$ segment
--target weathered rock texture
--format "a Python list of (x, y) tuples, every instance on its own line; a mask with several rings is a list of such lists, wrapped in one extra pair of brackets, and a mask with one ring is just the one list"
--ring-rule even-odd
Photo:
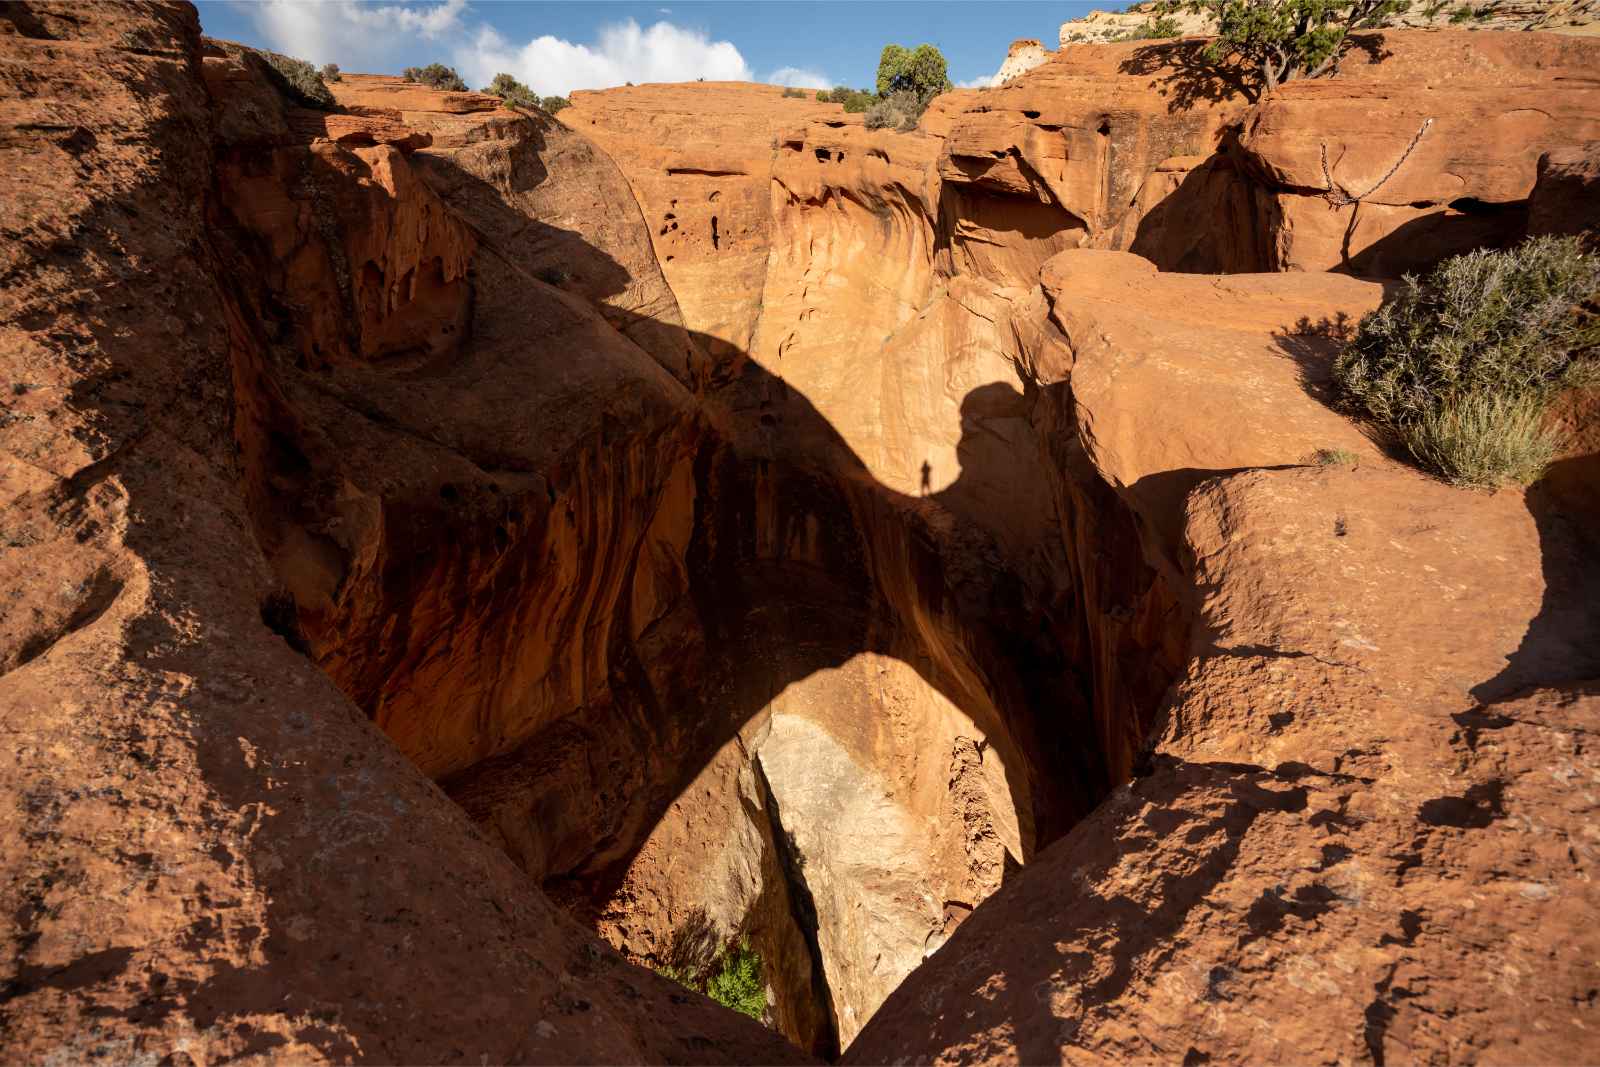
[[(1392, 18), (1393, 25), (1405, 28), (1444, 28), (1475, 31), (1535, 31), (1591, 36), (1600, 33), (1600, 6), (1593, 0), (1492, 0), (1486, 3), (1413, 4)], [(1138, 3), (1116, 12), (1096, 10), (1083, 17), (1062, 23), (1059, 32), (1060, 46), (1117, 42), (1146, 27), (1157, 14), (1153, 3)], [(1180, 11), (1166, 17), (1176, 20), (1181, 36), (1203, 36), (1216, 34), (1216, 21), (1208, 15)]]
[[(1138, 518), (1146, 554), (1191, 589), (1196, 620), (1183, 676), (1164, 710), (1157, 742), (1139, 776), (975, 913), (939, 955), (896, 991), (848, 1054), (851, 1061), (1005, 1062), (1476, 1059), (1511, 1062), (1582, 1058), (1593, 1048), (1594, 844), (1587, 828), (1598, 767), (1591, 739), (1600, 699), (1592, 681), (1529, 691), (1527, 685), (1596, 676), (1592, 601), (1578, 528), (1545, 496), (1463, 494), (1386, 460), (1314, 398), (1331, 347), (1316, 326), (1372, 307), (1378, 294), (1344, 279), (1269, 275), (1214, 279), (1159, 275), (1135, 258), (1069, 251), (1044, 269), (1054, 328), (1029, 363), (1052, 417), (1075, 429), (1085, 456)], [(1321, 468), (1301, 460), (1318, 448), (1345, 448), (1355, 460)], [(1183, 402), (1163, 403), (1177, 380)]]
[(707, 347), (718, 357), (736, 360), (749, 351), (757, 320), (768, 247), (768, 180), (779, 136), (817, 117), (860, 123), (860, 116), (845, 116), (840, 104), (818, 103), (811, 92), (800, 98), (784, 97), (779, 86), (711, 82), (645, 86), (572, 94), (572, 106), (558, 114), (563, 124), (588, 136), (620, 163), (644, 211), (657, 258), (676, 292), (690, 327), (708, 338)]
[(1048, 60), (1050, 53), (1037, 39), (1018, 39), (1010, 45), (1006, 56), (994, 78), (994, 84), (1002, 84), (1035, 67)]
[[(1594, 43), (1539, 35), (1385, 34), (1390, 57), (1258, 103), (1195, 83), (1191, 43), (1073, 48), (987, 93), (947, 93), (912, 134), (889, 133), (772, 87), (694, 84), (582, 94), (561, 120), (378, 76), (345, 76), (334, 113), (289, 107), (249, 49), (202, 40), (189, 7), (11, 6), (0, 13), (3, 417), (0, 421), (0, 708), (14, 735), (3, 756), (4, 1048), (14, 1058), (225, 1059), (244, 1055), (407, 1062), (783, 1062), (811, 1054), (877, 1060), (1593, 1058), (1588, 732), (1597, 699), (1593, 433), (1526, 496), (1453, 491), (1397, 464), (1322, 401), (1326, 362), (1350, 320), (1377, 305), (1387, 272), (1560, 218), (1589, 177), (1570, 147), (1595, 135)], [(761, 953), (775, 1034), (628, 963), (702, 963), (741, 937)], [(1341, 187), (1359, 193), (1426, 110), (1436, 123), (1380, 195), (1336, 215), (1316, 194), (1322, 137)], [(1571, 396), (1560, 417), (1592, 424), (1593, 396)]]
[(1258, 104), (1220, 81), (1199, 60), (1205, 41), (1139, 42), (1067, 50), (1005, 86), (980, 93), (952, 93), (936, 102), (926, 127), (948, 133), (947, 183), (962, 180), (1013, 197), (1041, 216), (1065, 210), (1085, 228), (1084, 243), (1134, 251), (1165, 269), (1196, 272), (1337, 271), (1391, 278), (1473, 247), (1507, 244), (1523, 237), (1540, 154), (1591, 139), (1600, 120), (1600, 91), (1589, 74), (1600, 61), (1593, 39), (1556, 36), (1390, 31), (1361, 36), (1336, 78), (1293, 82)]

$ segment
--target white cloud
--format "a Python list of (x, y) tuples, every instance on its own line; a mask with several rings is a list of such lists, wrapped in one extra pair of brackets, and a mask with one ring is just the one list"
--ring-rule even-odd
[(955, 87), (961, 89), (974, 89), (990, 87), (1000, 84), (998, 71), (996, 74), (979, 77), (964, 81), (955, 82)]
[(385, 69), (408, 39), (436, 40), (461, 33), (461, 17), (467, 7), (466, 0), (445, 0), (439, 3), (370, 4), (349, 0), (327, 0), (313, 3), (302, 0), (263, 0), (248, 9), (269, 47), (318, 65), (334, 61), (351, 70)]
[[(754, 80), (752, 71), (733, 42), (712, 39), (703, 31), (660, 20), (645, 28), (632, 18), (601, 26), (593, 43), (579, 43), (546, 34), (523, 43), (509, 41), (486, 22), (466, 19), (467, 1), (364, 3), (357, 0), (261, 0), (249, 9), (268, 47), (317, 64), (336, 62), (349, 72), (397, 72), (405, 64), (448, 59), (470, 86), (484, 86), (500, 71), (509, 72), (542, 95), (636, 83), (705, 80)], [(775, 74), (801, 78), (782, 84), (827, 85), (823, 75), (787, 68)], [(428, 42), (427, 59), (418, 60), (417, 42)]]
[(833, 83), (826, 75), (809, 69), (786, 66), (773, 71), (765, 80), (766, 83), (801, 88), (829, 88)]
[(486, 84), (496, 72), (507, 71), (542, 95), (565, 94), (575, 89), (601, 88), (633, 83), (705, 80), (752, 80), (754, 75), (737, 48), (730, 41), (712, 41), (706, 33), (661, 20), (644, 29), (633, 19), (601, 27), (594, 45), (580, 44), (546, 34), (518, 47), (489, 26), (481, 27), (474, 39), (457, 47), (453, 55), (457, 69), (470, 85)]

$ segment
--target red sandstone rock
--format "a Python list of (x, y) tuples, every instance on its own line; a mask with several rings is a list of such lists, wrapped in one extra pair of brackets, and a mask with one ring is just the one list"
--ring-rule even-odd
[[(0, 361), (9, 384), (0, 469), (0, 704), (17, 737), (4, 754), (1, 905), (20, 922), (7, 944), (6, 1050), (20, 1055), (542, 1060), (783, 1062), (793, 1048), (616, 957), (551, 907), (539, 883), (634, 959), (652, 961), (700, 905), (721, 940), (750, 927), (779, 997), (774, 1024), (812, 1049), (851, 1039), (851, 1060), (1585, 1058), (1592, 1028), (1585, 737), (1594, 716), (1596, 664), (1590, 439), (1526, 498), (1449, 490), (1388, 459), (1316, 395), (1339, 321), (1374, 306), (1377, 285), (1322, 275), (1182, 277), (1086, 244), (1127, 246), (1185, 270), (1307, 265), (1306, 191), (1261, 183), (1304, 162), (1272, 109), (1368, 101), (1374, 130), (1394, 127), (1430, 62), (1457, 63), (1430, 93), (1471, 103), (1474, 78), (1512, 95), (1589, 55), (1542, 39), (1393, 34), (1396, 59), (1260, 109), (1247, 153), (1218, 134), (1246, 115), (1237, 99), (1175, 108), (1179, 54), (1123, 72), (1141, 45), (1074, 49), (999, 90), (943, 96), (915, 134), (887, 133), (770, 87), (644, 87), (583, 98), (557, 122), (487, 99), (354, 74), (334, 87), (346, 112), (315, 118), (284, 105), (243, 50), (203, 50), (189, 9), (12, 7), (0, 15), (4, 174)], [(1498, 146), (1463, 136), (1464, 183), (1515, 190), (1539, 137), (1517, 127)], [(730, 114), (700, 143), (681, 136), (711, 94)], [(1198, 204), (1229, 213), (1213, 244), (1183, 225)], [(677, 231), (659, 224), (687, 189), (700, 205)], [(1592, 91), (1575, 81), (1559, 98), (1580, 126)], [(1573, 397), (1563, 417), (1591, 425), (1589, 398)]]
[(1528, 232), (1536, 234), (1589, 234), (1595, 239), (1600, 239), (1600, 141), (1582, 145), (1545, 152), (1539, 159), (1537, 178), (1529, 200)]
[(736, 359), (750, 348), (760, 307), (758, 300), (766, 266), (769, 174), (780, 137), (816, 118), (859, 123), (859, 116), (844, 116), (841, 105), (783, 96), (780, 86), (706, 82), (652, 85), (572, 94), (572, 106), (559, 113), (559, 122), (593, 139), (621, 165), (646, 217), (657, 258), (683, 308), (687, 325), (707, 338), (721, 359)]
[[(0, 842), (5, 999), (6, 1058), (213, 1061), (243, 1057), (449, 1061), (781, 1061), (797, 1055), (776, 1036), (619, 959), (558, 913), (273, 625), (293, 636), (260, 543), (259, 511), (302, 499), (292, 448), (309, 426), (265, 422), (286, 398), (272, 320), (251, 303), (264, 279), (228, 274), (237, 261), (206, 212), (217, 207), (197, 20), (192, 7), (63, 5), (0, 11), (0, 118), (13, 133), (0, 148), (0, 225), (7, 282), (0, 303), (0, 376), (7, 388), (0, 468), (6, 535), (0, 554), (0, 708), (10, 733), (0, 757)], [(471, 476), (464, 433), (447, 447), (390, 431), (342, 403), (344, 381), (313, 402), (319, 376), (310, 372), (287, 395), (359, 474), (364, 452), (438, 496), (440, 481)], [(612, 361), (602, 391), (615, 394), (621, 370), (667, 389), (671, 380), (585, 306), (549, 297), (547, 314)], [(374, 517), (357, 479), (332, 490), (349, 504), (344, 526), (317, 530), (317, 552)], [(271, 449), (280, 449), (274, 480), (251, 487)], [(379, 360), (368, 381), (396, 380), (392, 355)], [(357, 235), (383, 214), (347, 220)], [(462, 383), (437, 380), (460, 401)], [(496, 292), (485, 276), (479, 304)]]
[[(1507, 697), (1534, 680), (1592, 676), (1599, 665), (1580, 645), (1583, 573), (1554, 514), (1509, 492), (1491, 496), (1454, 490), (1372, 454), (1295, 379), (1326, 365), (1328, 343), (1294, 325), (1371, 305), (1356, 282), (1288, 275), (1204, 279), (1154, 275), (1135, 261), (1070, 251), (1048, 265), (1044, 279), (1064, 331), (1035, 371), (1068, 408), (1086, 452), (1146, 528), (1146, 553), (1190, 589), (1196, 619), (1183, 678), (1172, 692), (1146, 763), (1098, 811), (990, 900), (890, 998), (845, 1058), (1014, 1063), (1200, 1058), (1215, 1060), (1470, 1058), (1510, 1061), (1582, 1059), (1590, 1048), (1594, 897), (1584, 825), (1593, 802), (1582, 784), (1599, 772), (1588, 739), (1600, 707), (1593, 682)], [(1335, 441), (1359, 452), (1354, 465), (1304, 465), (1298, 457)], [(1228, 397), (1228, 432), (1217, 434), (1209, 397)], [(1133, 316), (1126, 293), (1145, 296)]]

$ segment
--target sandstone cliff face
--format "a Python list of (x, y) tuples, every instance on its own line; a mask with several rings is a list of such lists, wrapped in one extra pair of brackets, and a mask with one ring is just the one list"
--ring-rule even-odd
[[(1262, 103), (1193, 94), (1183, 45), (1072, 49), (995, 90), (941, 97), (915, 134), (883, 132), (771, 87), (687, 85), (582, 94), (561, 120), (380, 77), (346, 76), (335, 114), (288, 108), (248, 49), (201, 41), (190, 9), (28, 7), (0, 13), (5, 153), (4, 448), (0, 705), (18, 733), (4, 766), (7, 936), (6, 1050), (37, 1056), (660, 1062), (852, 1060), (1583, 1058), (1593, 1008), (1587, 732), (1596, 706), (1593, 434), (1524, 499), (1452, 491), (1394, 463), (1319, 398), (1338, 331), (1381, 299), (1375, 274), (1452, 249), (1454, 211), (1495, 241), (1580, 206), (1591, 168), (1562, 144), (1593, 135), (1592, 47), (1534, 37), (1386, 34), (1389, 60)], [(1422, 105), (1443, 115), (1393, 180), (1430, 223), (1370, 199), (1330, 223), (1366, 230), (1330, 261), (1299, 123), (1326, 120), (1339, 181), (1354, 192), (1387, 157), (1361, 138), (1406, 129)], [(774, 1035), (623, 960), (664, 966), (746, 936), (763, 956)], [(1593, 397), (1576, 395), (1562, 417), (1592, 424)], [(1460, 190), (1411, 184), (1445, 167)]]
[[(1393, 25), (1409, 28), (1439, 28), (1474, 31), (1531, 31), (1586, 36), (1600, 32), (1600, 11), (1591, 0), (1499, 0), (1482, 4), (1415, 4), (1394, 16)], [(1082, 18), (1062, 22), (1058, 36), (1061, 47), (1120, 41), (1147, 25), (1155, 15), (1154, 4), (1138, 3), (1116, 12), (1096, 10)], [(1183, 36), (1206, 36), (1216, 34), (1216, 22), (1211, 16), (1181, 11), (1173, 15)]]
[[(1138, 517), (1149, 557), (1194, 589), (1195, 630), (1146, 769), (968, 921), (941, 953), (898, 990), (848, 1053), (863, 1064), (903, 1055), (943, 1062), (1074, 1062), (1084, 1059), (1559, 1059), (1588, 1043), (1583, 989), (1592, 983), (1589, 868), (1594, 854), (1582, 828), (1592, 774), (1593, 684), (1527, 692), (1530, 682), (1594, 676), (1593, 609), (1583, 606), (1582, 544), (1547, 496), (1462, 494), (1393, 464), (1305, 390), (1324, 373), (1331, 342), (1306, 326), (1356, 315), (1376, 303), (1376, 288), (1344, 279), (1283, 275), (1209, 279), (1157, 274), (1135, 257), (1071, 251), (1050, 262), (1042, 278), (1056, 324), (1029, 369), (1076, 423), (1087, 457)], [(1333, 446), (1359, 457), (1344, 467), (1304, 465), (1307, 452)], [(1181, 406), (1155, 402), (1176, 375), (1186, 383)], [(1463, 966), (1463, 953), (1492, 945), (1493, 967)], [(1157, 298), (1130, 314), (1129, 287)]]
[(1139, 42), (1065, 50), (1001, 89), (948, 95), (936, 103), (928, 128), (948, 130), (949, 158), (943, 177), (1056, 205), (1081, 222), (1086, 244), (1135, 251), (1164, 269), (1196, 272), (1337, 271), (1392, 278), (1469, 248), (1510, 243), (1526, 233), (1526, 209), (1541, 152), (1592, 138), (1600, 107), (1589, 71), (1600, 61), (1592, 38), (1391, 31), (1363, 36), (1335, 79), (1292, 82), (1261, 103), (1222, 86), (1198, 59), (1204, 41)]
[(841, 105), (817, 103), (812, 92), (803, 98), (785, 98), (779, 86), (711, 82), (572, 93), (572, 106), (559, 114), (561, 122), (596, 142), (622, 166), (645, 214), (656, 256), (680, 301), (689, 326), (707, 338), (707, 346), (718, 359), (737, 359), (749, 352), (757, 318), (768, 245), (768, 178), (778, 137), (816, 117), (846, 121)]
[[(349, 509), (301, 557), (346, 562), (342, 548), (388, 526), (369, 477), (396, 477), (388, 501), (432, 499), (457, 476), (476, 489), (468, 418), (438, 440), (394, 415), (400, 378), (437, 359), (461, 374), (494, 350), (433, 348), (443, 329), (418, 329), (419, 351), (387, 351), (389, 320), (455, 322), (452, 256), (472, 254), (455, 229), (433, 230), (435, 202), (404, 175), (402, 154), (281, 144), (271, 113), (244, 170), (263, 181), (293, 152), (310, 181), (286, 192), (276, 219), (221, 217), (231, 144), (216, 144), (197, 21), (191, 7), (123, 7), (9, 7), (0, 17), (5, 92), (4, 297), (0, 354), (9, 393), (3, 435), (6, 529), (1, 705), (13, 736), (5, 751), (4, 879), (7, 1055), (17, 1058), (218, 1060), (265, 1055), (313, 1060), (779, 1060), (796, 1055), (782, 1040), (620, 960), (559, 913), (269, 620), (296, 643), (293, 607), (285, 613), (262, 502), (289, 519), (300, 504), (346, 501)], [(328, 366), (312, 365), (301, 342), (322, 308), (281, 303), (343, 250), (353, 291), (373, 265), (371, 317), (342, 320)], [(611, 356), (606, 392), (628, 377), (667, 396), (673, 380), (585, 306), (550, 297), (545, 322)], [(318, 191), (332, 187), (352, 211), (315, 251)], [(351, 462), (312, 491), (302, 482), (335, 447)], [(436, 286), (403, 284), (413, 258), (444, 261)], [(284, 291), (275, 288), (268, 235), (291, 252)], [(406, 545), (420, 562), (448, 546), (415, 530)], [(480, 520), (481, 546), (493, 545), (494, 524)]]

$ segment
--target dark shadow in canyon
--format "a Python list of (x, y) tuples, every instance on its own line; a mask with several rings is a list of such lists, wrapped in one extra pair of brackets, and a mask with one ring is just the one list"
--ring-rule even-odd
[[(937, 493), (905, 494), (879, 483), (841, 435), (804, 395), (742, 352), (711, 364), (705, 353), (727, 347), (667, 322), (601, 304), (633, 282), (622, 265), (575, 233), (531, 219), (506, 203), (504, 192), (438, 154), (415, 159), (428, 183), (476, 231), (473, 326), (503, 315), (536, 323), (534, 309), (582, 298), (697, 400), (693, 515), (684, 594), (640, 634), (631, 633), (625, 607), (588, 640), (603, 640), (610, 669), (604, 692), (587, 694), (571, 711), (439, 783), (530, 876), (577, 915), (611, 896), (656, 822), (716, 753), (785, 686), (868, 652), (899, 658), (973, 721), (1005, 763), (1025, 859), (1085, 816), (1121, 775), (1098, 742), (1084, 622), (1069, 589), (1054, 586), (1039, 562), (1011, 558), (984, 517), (986, 503), (1006, 489), (1011, 458), (984, 429), (987, 419), (1026, 417), (1028, 398), (998, 381), (973, 390), (963, 399), (959, 478)], [(246, 453), (269, 466), (246, 479), (277, 489), (268, 506), (309, 529), (333, 508), (316, 499), (338, 483), (339, 456), (319, 421), (366, 419), (378, 432), (426, 440), (474, 461), (482, 486), (452, 480), (431, 498), (383, 499), (387, 537), (403, 548), (377, 577), (379, 614), (395, 617), (402, 640), (424, 627), (469, 630), (484, 601), (460, 598), (443, 614), (411, 615), (452, 558), (496, 557), (503, 573), (539, 574), (537, 534), (567, 488), (557, 480), (500, 505), (523, 516), (516, 524), (469, 514), (466, 503), (500, 490), (494, 472), (522, 462), (479, 424), (467, 435), (440, 436), (431, 417), (461, 364), (476, 376), (526, 366), (542, 344), (534, 332), (513, 356), (503, 334), (486, 350), (469, 335), (452, 357), (396, 355), (361, 366), (306, 367), (293, 353), (294, 307), (265, 290), (240, 305), (274, 321), (250, 326), (267, 358), (239, 376), (265, 390), (239, 424), (272, 444)], [(339, 646), (346, 694), (374, 718), (392, 683), (388, 648)], [(512, 192), (546, 179), (535, 143), (509, 170)], [(502, 409), (508, 440), (539, 434), (527, 411), (510, 404)], [(633, 428), (601, 423), (589, 433), (600, 454)], [(267, 254), (234, 227), (230, 232), (245, 261)], [(328, 666), (314, 626), (301, 626), (317, 663)], [(1024, 505), (1052, 516), (1056, 503), (1043, 493)], [(640, 554), (636, 545), (620, 584), (631, 589)], [(296, 410), (296, 396), (332, 405)], [(518, 595), (510, 586), (496, 591), (492, 604)], [(239, 264), (234, 278), (268, 276)]]
[(1555, 461), (1540, 480), (1526, 490), (1526, 503), (1538, 528), (1544, 589), (1540, 609), (1502, 671), (1472, 688), (1472, 697), (1487, 704), (1532, 687), (1555, 685), (1600, 677), (1600, 541), (1594, 523), (1600, 488), (1600, 452)]

